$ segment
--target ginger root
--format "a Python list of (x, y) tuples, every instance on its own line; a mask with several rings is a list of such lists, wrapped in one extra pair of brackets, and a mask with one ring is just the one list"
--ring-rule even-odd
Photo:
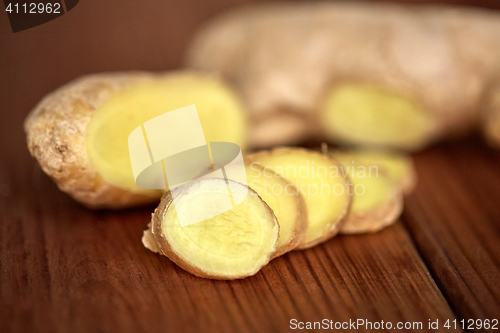
[[(486, 135), (494, 144), (500, 142), (498, 90), (491, 87), (500, 79), (500, 14), (486, 10), (445, 6), (411, 6), (354, 2), (309, 2), (303, 3), (260, 4), (236, 9), (213, 20), (197, 34), (188, 50), (186, 64), (193, 68), (217, 72), (235, 84), (243, 99), (255, 127), (250, 144), (255, 147), (294, 144), (298, 138), (310, 137), (352, 145), (381, 147), (412, 151), (420, 149), (442, 138), (461, 136), (477, 128), (482, 118)], [(275, 125), (280, 118), (293, 122), (295, 129), (290, 132), (286, 126)]]
[(295, 186), (306, 203), (308, 226), (305, 234), (297, 249), (308, 248), (325, 241), (334, 236), (339, 230), (341, 224), (349, 209), (351, 202), (351, 191), (345, 177), (341, 172), (339, 162), (327, 155), (317, 152), (299, 148), (277, 148), (269, 151), (261, 151), (247, 156), (246, 160), (251, 163), (259, 163), (264, 167), (273, 170)]
[[(238, 279), (253, 275), (266, 265), (275, 253), (279, 235), (279, 225), (273, 212), (265, 202), (253, 190), (242, 184), (229, 180), (215, 178), (207, 179), (202, 178), (186, 184), (164, 194), (160, 204), (153, 214), (151, 228), (144, 233), (143, 242), (146, 247), (168, 257), (179, 266), (196, 276), (215, 279)], [(228, 184), (231, 184), (231, 196), (246, 195), (245, 199), (231, 209), (222, 213), (193, 224), (182, 225), (179, 218), (182, 214), (208, 216), (226, 199)]]
[(330, 149), (329, 152), (343, 163), (348, 166), (351, 164), (358, 165), (364, 165), (370, 167), (376, 166), (382, 173), (384, 177), (388, 177), (392, 182), (399, 185), (404, 195), (409, 195), (414, 189), (417, 182), (417, 177), (412, 158), (410, 155), (402, 153), (385, 151), (364, 149), (362, 150), (350, 150)]
[(280, 226), (280, 235), (274, 257), (277, 257), (296, 248), (300, 243), (306, 232), (308, 223), (306, 205), (302, 196), (294, 185), (269, 168), (264, 168), (258, 163), (254, 162), (246, 166), (247, 182), (249, 187), (256, 191), (263, 200), (268, 204), (275, 214)]
[(340, 232), (346, 234), (376, 232), (395, 222), (402, 212), (403, 204), (402, 186), (395, 179), (395, 175), (399, 174), (397, 157), (392, 158), (397, 162), (391, 161), (385, 164), (393, 166), (391, 177), (391, 172), (384, 172), (389, 169), (384, 168), (380, 162), (376, 165), (370, 163), (369, 160), (382, 160), (387, 161), (391, 157), (367, 154), (365, 159), (365, 152), (350, 153), (334, 150), (329, 153), (342, 163), (343, 171), (353, 185), (353, 202), (350, 211), (341, 227)]
[(162, 192), (155, 190), (145, 190), (135, 184), (129, 155), (128, 138), (131, 131), (153, 117), (192, 104), (196, 106), (206, 141), (223, 141), (236, 143), (244, 150), (246, 143), (246, 117), (238, 98), (230, 88), (214, 76), (187, 71), (161, 74), (137, 72), (100, 74), (83, 77), (68, 84), (48, 95), (35, 107), (26, 120), (24, 125), (30, 152), (38, 161), (45, 172), (54, 179), (60, 189), (69, 194), (78, 201), (91, 208), (125, 208), (159, 201)]

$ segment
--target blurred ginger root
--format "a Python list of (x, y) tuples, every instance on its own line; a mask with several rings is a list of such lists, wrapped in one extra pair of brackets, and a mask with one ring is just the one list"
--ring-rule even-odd
[(492, 11), (444, 6), (402, 6), (387, 4), (333, 2), (270, 4), (245, 7), (225, 14), (211, 22), (197, 34), (188, 51), (187, 66), (220, 73), (237, 87), (249, 110), (254, 129), (251, 133), (251, 146), (258, 147), (296, 143), (307, 138), (314, 137), (351, 145), (393, 148), (410, 151), (418, 150), (442, 138), (451, 138), (466, 134), (481, 126), (490, 142), (500, 145), (500, 87), (497, 83), (500, 79), (500, 14)]

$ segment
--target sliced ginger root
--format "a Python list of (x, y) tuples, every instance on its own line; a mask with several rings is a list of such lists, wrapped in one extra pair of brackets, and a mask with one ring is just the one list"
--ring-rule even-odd
[(383, 175), (389, 178), (400, 186), (404, 194), (407, 195), (411, 193), (415, 187), (417, 182), (417, 178), (413, 163), (412, 157), (408, 154), (385, 151), (364, 149), (362, 150), (330, 150), (331, 153), (345, 162), (358, 164), (371, 166), (371, 167), (375, 166), (382, 170)]
[(89, 159), (91, 163), (105, 181), (115, 186), (135, 192), (156, 195), (154, 191), (142, 189), (135, 184), (130, 161), (128, 145), (128, 135), (136, 128), (145, 122), (164, 113), (192, 104), (196, 106), (204, 133), (207, 142), (223, 141), (236, 143), (244, 150), (246, 130), (244, 112), (237, 97), (225, 86), (215, 78), (191, 73), (182, 73), (160, 77), (134, 85), (114, 94), (100, 105), (93, 116), (87, 128), (86, 146)]
[(258, 163), (254, 162), (246, 166), (246, 170), (248, 185), (259, 194), (260, 197), (270, 206), (277, 218), (280, 228), (280, 234), (274, 258), (292, 250), (298, 246), (305, 234), (307, 229), (307, 212), (304, 200), (294, 185), (269, 168), (264, 168)]
[[(181, 71), (172, 73), (122, 72), (95, 74), (81, 77), (46, 95), (30, 113), (24, 124), (29, 150), (38, 161), (44, 172), (56, 182), (59, 188), (89, 208), (106, 208), (119, 209), (159, 202), (161, 191), (146, 190), (136, 186), (129, 155), (128, 138), (131, 132), (152, 118), (171, 111), (195, 104), (206, 141), (233, 142), (245, 150), (246, 121), (244, 112), (235, 93), (217, 77), (191, 71)], [(146, 156), (145, 163), (150, 162)]]
[[(158, 251), (189, 272), (200, 277), (216, 279), (237, 279), (253, 275), (270, 261), (275, 252), (279, 236), (279, 226), (273, 212), (265, 202), (258, 196), (256, 192), (244, 185), (230, 180), (214, 178), (210, 179), (199, 179), (174, 189), (170, 192), (165, 193), (158, 208), (154, 212), (150, 231), (146, 231), (143, 238), (143, 242), (147, 248)], [(228, 184), (231, 184), (231, 196), (246, 195), (245, 199), (231, 209), (197, 223), (181, 226), (179, 216), (186, 214), (209, 214), (218, 209), (222, 198), (227, 195)], [(175, 198), (175, 206), (172, 199)]]
[[(353, 202), (349, 213), (340, 230), (341, 233), (348, 234), (372, 232), (376, 232), (394, 223), (401, 214), (403, 207), (403, 198), (401, 185), (396, 182), (394, 178), (399, 174), (401, 166), (395, 156), (393, 161), (388, 156), (366, 153), (365, 156), (363, 152), (351, 153), (338, 151), (330, 151), (334, 157), (342, 163), (343, 171), (352, 183), (353, 189)], [(370, 160), (380, 161), (381, 159), (392, 168), (387, 174), (383, 165), (370, 164)]]
[(379, 146), (396, 148), (406, 150), (416, 150), (428, 143), (429, 134), (433, 127), (433, 119), (423, 106), (415, 100), (400, 94), (361, 84), (344, 83), (333, 87), (328, 93), (321, 110), (321, 122), (330, 138), (346, 143), (363, 146)]
[(335, 235), (338, 231), (342, 221), (349, 209), (351, 202), (350, 190), (346, 179), (340, 171), (340, 164), (335, 160), (327, 155), (317, 152), (299, 148), (277, 148), (272, 150), (259, 152), (247, 156), (247, 161), (260, 163), (264, 167), (270, 168), (294, 185), (302, 196), (306, 204), (308, 225), (306, 232), (297, 249), (308, 248), (327, 240)]

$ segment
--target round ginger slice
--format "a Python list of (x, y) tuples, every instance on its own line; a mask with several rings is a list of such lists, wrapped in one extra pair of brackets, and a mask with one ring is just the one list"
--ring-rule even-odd
[(341, 224), (349, 209), (351, 202), (350, 189), (346, 178), (341, 172), (340, 163), (329, 156), (318, 152), (299, 148), (277, 148), (272, 150), (258, 152), (247, 156), (248, 161), (259, 163), (263, 166), (273, 170), (294, 185), (302, 196), (306, 204), (308, 225), (306, 232), (300, 243), (296, 248), (301, 249), (308, 248), (325, 241), (334, 236), (338, 231)]
[(258, 163), (254, 162), (246, 165), (246, 170), (248, 185), (259, 194), (260, 197), (270, 206), (277, 218), (280, 228), (280, 235), (277, 246), (277, 250), (273, 257), (278, 257), (294, 249), (299, 245), (307, 230), (307, 210), (304, 200), (294, 185), (269, 168), (264, 168)]
[(345, 234), (374, 233), (394, 223), (401, 214), (403, 207), (403, 202), (402, 187), (384, 172), (383, 166), (376, 165), (361, 161), (361, 159), (357, 159), (349, 154), (336, 151), (333, 156), (343, 164), (344, 172), (352, 183), (353, 189), (353, 202), (350, 211), (340, 229), (341, 233)]
[[(178, 265), (187, 271), (199, 277), (224, 280), (244, 278), (253, 275), (269, 262), (275, 252), (279, 236), (279, 225), (273, 212), (255, 191), (242, 184), (229, 180), (215, 178), (203, 179), (203, 178), (186, 184), (165, 193), (158, 208), (154, 212), (152, 220), (152, 233), (160, 253), (168, 257)], [(188, 214), (202, 215), (207, 216), (220, 209), (221, 202), (227, 199), (229, 184), (231, 196), (246, 195), (245, 199), (231, 209), (196, 223), (182, 226), (179, 217)]]
[(340, 160), (350, 163), (354, 160), (354, 164), (362, 164), (370, 166), (376, 166), (382, 169), (384, 175), (400, 186), (404, 195), (409, 195), (415, 188), (417, 181), (416, 172), (413, 163), (412, 157), (408, 154), (377, 150), (361, 149), (363, 150), (330, 150), (330, 153)]

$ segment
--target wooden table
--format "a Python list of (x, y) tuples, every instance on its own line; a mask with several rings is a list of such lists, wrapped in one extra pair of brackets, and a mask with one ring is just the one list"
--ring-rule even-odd
[(0, 332), (248, 332), (288, 331), (292, 319), (305, 322), (327, 319), (339, 323), (360, 319), (376, 322), (421, 322), (425, 331), (430, 321), (439, 320), (440, 329), (448, 319), (500, 319), (500, 152), (488, 148), (477, 138), (440, 145), (415, 155), (419, 183), (415, 193), (407, 199), (401, 221), (374, 235), (340, 236), (312, 249), (288, 254), (273, 261), (254, 277), (231, 282), (200, 279), (187, 273), (168, 260), (146, 250), (139, 239), (150, 218), (152, 207), (124, 212), (94, 212), (86, 210), (57, 189), (28, 154), (22, 127), (23, 118), (43, 95), (77, 76), (90, 72), (133, 69), (162, 70), (179, 66), (188, 39), (202, 21), (223, 9), (246, 1), (220, 0), (214, 2), (194, 1), (146, 2), (86, 0), (62, 17), (36, 28), (13, 34), (4, 13), (0, 15)]

